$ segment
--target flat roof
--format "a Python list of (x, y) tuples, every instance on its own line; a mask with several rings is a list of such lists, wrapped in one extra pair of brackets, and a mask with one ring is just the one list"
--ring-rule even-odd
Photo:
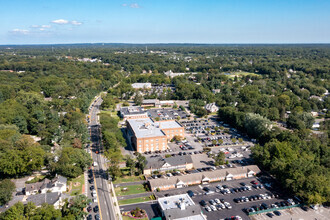
[(164, 132), (160, 129), (158, 124), (155, 124), (150, 118), (146, 118), (144, 119), (131, 119), (127, 120), (134, 132), (136, 137), (138, 138), (151, 137), (166, 136)]
[(120, 110), (121, 114), (124, 115), (134, 115), (147, 114), (147, 111), (143, 110), (145, 109), (139, 106), (131, 106), (129, 107), (122, 107)]
[(188, 194), (178, 194), (180, 195), (175, 195), (167, 197), (163, 197), (158, 199), (159, 204), (162, 210), (175, 209), (180, 208), (179, 205), (179, 203), (184, 203), (186, 207), (189, 206), (195, 205), (194, 201), (191, 198)]
[(160, 123), (160, 128), (164, 129), (175, 128), (180, 128), (182, 127), (177, 121), (173, 120), (165, 120), (167, 121), (162, 121), (156, 122), (154, 123), (159, 125)]

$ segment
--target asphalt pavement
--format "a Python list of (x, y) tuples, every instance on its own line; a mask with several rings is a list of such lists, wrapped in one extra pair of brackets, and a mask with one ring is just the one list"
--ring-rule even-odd
[[(112, 199), (110, 195), (110, 187), (105, 177), (104, 172), (106, 169), (104, 165), (105, 163), (104, 159), (100, 153), (102, 150), (101, 138), (101, 134), (99, 121), (98, 114), (100, 105), (102, 102), (102, 100), (99, 96), (91, 106), (90, 111), (90, 119), (89, 126), (91, 138), (91, 151), (93, 162), (97, 162), (97, 166), (93, 166), (93, 174), (94, 182), (93, 184), (87, 183), (88, 187), (86, 187), (88, 197), (93, 198), (90, 191), (90, 187), (92, 184), (96, 188), (97, 196), (97, 203), (92, 203), (92, 209), (97, 205), (99, 206), (99, 210), (100, 218), (106, 220), (111, 219), (109, 220), (114, 220), (116, 219), (115, 215), (114, 206)], [(95, 217), (96, 213), (92, 210), (93, 220)]]

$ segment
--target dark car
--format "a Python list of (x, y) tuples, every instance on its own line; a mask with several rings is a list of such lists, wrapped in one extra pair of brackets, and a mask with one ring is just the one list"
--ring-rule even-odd
[(272, 213), (266, 213), (266, 215), (270, 218), (271, 218), (275, 215)]
[(204, 187), (203, 190), (207, 192), (210, 191), (210, 188), (206, 187)]
[(87, 211), (90, 212), (92, 211), (92, 207), (90, 205), (88, 208), (87, 206)]
[(90, 213), (87, 217), (87, 220), (92, 220), (92, 218), (93, 218), (91, 214)]
[(100, 215), (98, 214), (95, 215), (95, 220), (100, 220)]
[(196, 195), (193, 193), (194, 192), (190, 190), (188, 191), (187, 192), (190, 197), (194, 197)]
[(95, 188), (93, 184), (90, 188), (90, 190), (94, 190)]
[(94, 212), (97, 213), (99, 210), (99, 208), (97, 204), (94, 208)]
[(234, 198), (233, 201), (237, 203), (240, 203), (240, 199), (236, 198)]
[(266, 204), (264, 203), (260, 204), (266, 209), (268, 209), (270, 207)]
[(241, 181), (240, 185), (245, 186), (246, 186), (246, 183), (242, 182)]
[(308, 207), (307, 206), (303, 206), (301, 207), (304, 211), (308, 211)]
[(163, 196), (167, 197), (172, 196), (170, 194), (166, 194)]
[(203, 200), (201, 200), (200, 203), (202, 206), (206, 206), (208, 204)]
[(276, 210), (275, 212), (274, 210), (274, 214), (277, 216), (281, 216), (281, 212), (280, 212)]
[(89, 180), (90, 184), (94, 183), (94, 179), (91, 179)]

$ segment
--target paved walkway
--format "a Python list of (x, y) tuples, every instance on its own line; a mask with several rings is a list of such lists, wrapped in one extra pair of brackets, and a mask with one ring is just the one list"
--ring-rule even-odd
[(114, 187), (126, 186), (133, 185), (143, 184), (147, 182), (145, 180), (141, 180), (141, 181), (132, 182), (122, 183), (114, 184)]
[(117, 199), (120, 200), (131, 199), (140, 197), (144, 197), (149, 196), (153, 194), (152, 192), (145, 192), (147, 193), (142, 193), (129, 195), (121, 196), (117, 196)]

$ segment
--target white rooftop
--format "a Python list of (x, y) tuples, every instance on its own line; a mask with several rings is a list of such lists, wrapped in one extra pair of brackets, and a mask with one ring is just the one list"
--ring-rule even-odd
[[(177, 121), (171, 120), (167, 120), (163, 121), (155, 122), (155, 124), (156, 124), (162, 129), (174, 128), (178, 128), (182, 127)], [(160, 123), (160, 127), (159, 125)]]
[(180, 209), (180, 204), (184, 204), (186, 206), (184, 207), (195, 205), (194, 201), (191, 198), (188, 194), (179, 194), (181, 195), (176, 195), (167, 197), (163, 197), (158, 199), (158, 202), (162, 210), (176, 209)]
[(127, 120), (134, 132), (137, 138), (150, 137), (165, 136), (165, 135), (159, 127), (159, 124), (155, 124), (150, 118), (147, 118), (143, 119), (131, 119)]
[(134, 89), (147, 88), (151, 88), (152, 84), (151, 86), (151, 83), (133, 83), (132, 86)]

